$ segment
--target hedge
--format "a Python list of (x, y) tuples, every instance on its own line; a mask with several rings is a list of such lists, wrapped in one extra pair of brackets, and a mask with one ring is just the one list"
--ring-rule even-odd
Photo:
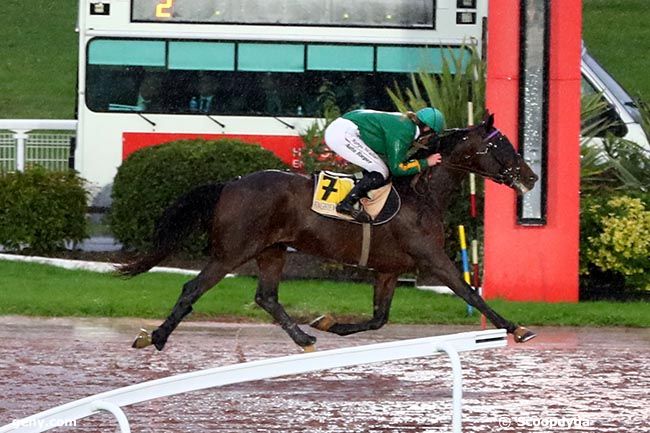
[[(581, 272), (583, 279), (582, 289), (586, 296), (591, 295), (590, 291), (597, 291), (596, 283), (602, 284), (605, 277), (609, 277), (608, 288), (612, 291), (620, 291), (626, 288), (650, 290), (650, 193), (639, 193), (634, 196), (614, 192), (583, 197), (581, 205)], [(614, 292), (609, 294), (613, 297), (617, 295)], [(618, 282), (619, 288), (612, 284)]]
[(6, 250), (14, 252), (27, 249), (35, 253), (48, 253), (65, 247), (65, 242), (79, 243), (87, 236), (86, 208), (87, 202), (87, 194), (84, 188), (84, 181), (74, 171), (52, 172), (39, 167), (35, 167), (22, 172), (0, 174), (0, 243)]
[[(150, 247), (155, 223), (165, 208), (181, 195), (196, 186), (207, 183), (228, 181), (238, 176), (265, 169), (287, 169), (286, 165), (272, 153), (258, 146), (235, 140), (181, 140), (138, 150), (129, 156), (118, 169), (112, 191), (112, 203), (109, 221), (114, 236), (128, 249), (147, 251)], [(205, 247), (205, 238), (192, 238), (185, 248), (186, 252), (197, 254)]]

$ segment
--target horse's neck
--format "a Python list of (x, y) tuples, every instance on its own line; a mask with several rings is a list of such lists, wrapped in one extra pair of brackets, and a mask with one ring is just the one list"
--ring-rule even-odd
[(468, 174), (461, 171), (450, 169), (444, 166), (441, 166), (433, 171), (433, 175), (430, 181), (431, 183), (429, 198), (435, 205), (439, 209), (444, 212), (450, 204), (450, 202), (456, 195), (455, 193), (459, 190), (463, 179)]

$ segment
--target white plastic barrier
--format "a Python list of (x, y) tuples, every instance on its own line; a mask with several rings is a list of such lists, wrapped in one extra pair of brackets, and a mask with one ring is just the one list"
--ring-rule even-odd
[(65, 404), (4, 426), (0, 428), (0, 433), (37, 433), (51, 429), (65, 421), (70, 423), (102, 411), (110, 412), (117, 418), (121, 433), (130, 433), (130, 427), (122, 407), (158, 398), (219, 386), (343, 367), (429, 356), (443, 352), (447, 353), (451, 360), (453, 376), (453, 401), (452, 432), (461, 433), (462, 371), (458, 352), (504, 347), (507, 343), (506, 330), (498, 329), (398, 341), (294, 355), (202, 370), (146, 382), (106, 392)]

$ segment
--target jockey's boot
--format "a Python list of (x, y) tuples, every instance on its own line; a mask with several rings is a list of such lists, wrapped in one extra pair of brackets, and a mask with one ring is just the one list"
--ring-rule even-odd
[(382, 174), (378, 172), (364, 172), (364, 176), (360, 179), (344, 199), (336, 206), (336, 211), (340, 213), (352, 216), (357, 221), (363, 223), (369, 223), (373, 220), (368, 213), (361, 206), (357, 206), (360, 199), (366, 196), (369, 191), (380, 187), (385, 184), (385, 180)]

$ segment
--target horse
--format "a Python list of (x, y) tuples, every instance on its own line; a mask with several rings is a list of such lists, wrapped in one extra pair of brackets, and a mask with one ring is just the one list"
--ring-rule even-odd
[[(142, 348), (152, 344), (159, 350), (163, 349), (171, 333), (192, 310), (192, 305), (230, 272), (249, 260), (256, 259), (259, 272), (255, 301), (274, 319), (296, 344), (306, 351), (313, 350), (316, 338), (302, 330), (278, 301), (278, 288), (288, 248), (292, 247), (300, 252), (349, 264), (358, 263), (362, 247), (362, 225), (326, 217), (310, 210), (314, 182), (309, 176), (283, 171), (259, 171), (228, 182), (200, 185), (184, 194), (164, 210), (154, 229), (152, 250), (116, 268), (121, 276), (133, 276), (146, 272), (177, 250), (181, 242), (195, 230), (206, 230), (209, 235), (210, 259), (196, 277), (184, 284), (180, 295), (169, 316), (151, 333), (142, 329), (132, 347)], [(538, 178), (517, 152), (507, 137), (494, 127), (494, 115), (489, 115), (480, 125), (446, 131), (420, 148), (412, 158), (423, 158), (432, 153), (442, 153), (442, 164), (425, 169), (415, 176), (392, 180), (402, 200), (401, 208), (395, 217), (385, 224), (372, 226), (372, 239), (366, 265), (375, 272), (372, 319), (356, 323), (339, 323), (329, 315), (321, 316), (309, 324), (314, 328), (343, 336), (359, 332), (378, 329), (387, 323), (392, 299), (400, 275), (420, 271), (436, 277), (467, 303), (480, 311), (495, 327), (506, 329), (518, 343), (535, 338), (535, 333), (504, 318), (487, 305), (478, 292), (466, 283), (452, 261), (445, 253), (443, 216), (450, 198), (468, 171), (510, 187), (521, 194), (531, 190)]]

